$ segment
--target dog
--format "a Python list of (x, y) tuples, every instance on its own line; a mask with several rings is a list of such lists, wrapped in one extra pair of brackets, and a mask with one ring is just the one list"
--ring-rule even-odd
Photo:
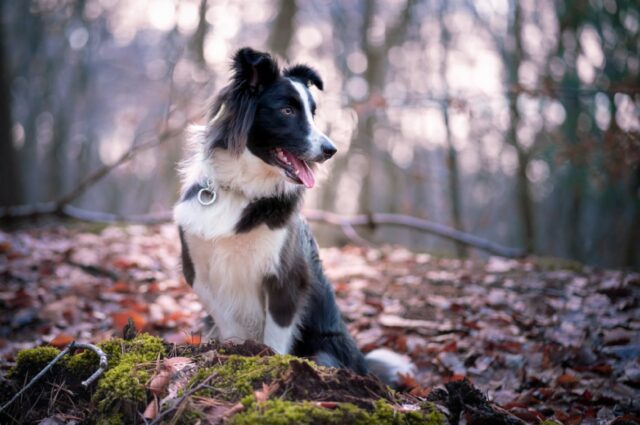
[(192, 128), (191, 141), (195, 151), (182, 167), (182, 194), (174, 209), (174, 219), (179, 229), (183, 275), (215, 323), (208, 337), (238, 341), (252, 339), (268, 345), (277, 353), (308, 357), (325, 366), (347, 368), (362, 375), (372, 372), (389, 385), (397, 385), (398, 373), (411, 373), (413, 367), (405, 357), (384, 349), (375, 350), (364, 357), (348, 332), (339, 312), (331, 285), (324, 274), (316, 242), (300, 212), (304, 192), (315, 185), (314, 168), (335, 154), (337, 150), (333, 142), (314, 125), (316, 106), (310, 88), (323, 89), (323, 82), (317, 71), (305, 64), (282, 69), (270, 54), (243, 47), (232, 57), (232, 79), (214, 100), (209, 110), (206, 125)]

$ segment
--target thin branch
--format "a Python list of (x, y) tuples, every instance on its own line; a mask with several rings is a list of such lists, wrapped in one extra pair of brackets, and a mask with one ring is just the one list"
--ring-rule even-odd
[(136, 144), (134, 140), (134, 145), (118, 158), (114, 163), (102, 166), (94, 172), (66, 195), (55, 201), (56, 208), (60, 209), (71, 202), (75, 200), (85, 192), (89, 188), (103, 178), (113, 170), (131, 159), (140, 152), (152, 148), (159, 146), (179, 133), (181, 131), (165, 129), (156, 138), (146, 143)]
[(99, 357), (99, 368), (88, 378), (80, 383), (85, 389), (103, 374), (108, 366), (108, 362), (107, 355), (99, 348), (93, 344), (79, 343), (73, 341), (53, 359), (17, 393), (7, 402), (0, 408), (0, 412), (5, 410), (36, 382), (40, 379), (64, 356), (69, 353), (73, 353), (76, 348), (80, 348), (89, 349), (95, 352)]

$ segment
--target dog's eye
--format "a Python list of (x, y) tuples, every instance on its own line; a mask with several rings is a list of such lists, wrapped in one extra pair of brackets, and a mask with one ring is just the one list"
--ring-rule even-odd
[(281, 109), (281, 111), (282, 113), (287, 116), (291, 116), (295, 114), (295, 112), (293, 108), (291, 107), (285, 107)]

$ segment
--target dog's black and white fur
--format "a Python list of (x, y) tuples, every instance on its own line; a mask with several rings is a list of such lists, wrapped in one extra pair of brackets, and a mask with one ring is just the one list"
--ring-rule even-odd
[[(174, 218), (179, 227), (184, 275), (215, 324), (211, 336), (224, 340), (256, 340), (272, 347), (276, 352), (311, 357), (323, 365), (349, 368), (363, 375), (370, 369), (388, 383), (393, 383), (397, 372), (409, 372), (412, 365), (404, 358), (385, 350), (378, 350), (368, 355), (366, 360), (347, 331), (339, 313), (330, 284), (324, 275), (316, 243), (299, 211), (304, 190), (314, 186), (313, 165), (324, 161), (337, 152), (335, 146), (314, 124), (315, 103), (310, 91), (311, 85), (323, 90), (323, 83), (316, 70), (301, 64), (281, 71), (276, 61), (268, 54), (245, 48), (238, 51), (233, 58), (232, 79), (214, 101), (206, 125), (192, 130), (195, 153), (186, 163), (183, 172), (183, 189), (181, 198), (174, 208)], [(214, 203), (200, 202), (199, 193), (212, 197), (213, 190), (217, 195)]]

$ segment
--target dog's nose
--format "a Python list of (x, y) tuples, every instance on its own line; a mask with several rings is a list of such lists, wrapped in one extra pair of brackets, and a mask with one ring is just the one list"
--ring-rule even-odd
[(337, 148), (327, 139), (325, 139), (321, 145), (321, 149), (323, 156), (325, 160), (330, 158), (337, 152)]

